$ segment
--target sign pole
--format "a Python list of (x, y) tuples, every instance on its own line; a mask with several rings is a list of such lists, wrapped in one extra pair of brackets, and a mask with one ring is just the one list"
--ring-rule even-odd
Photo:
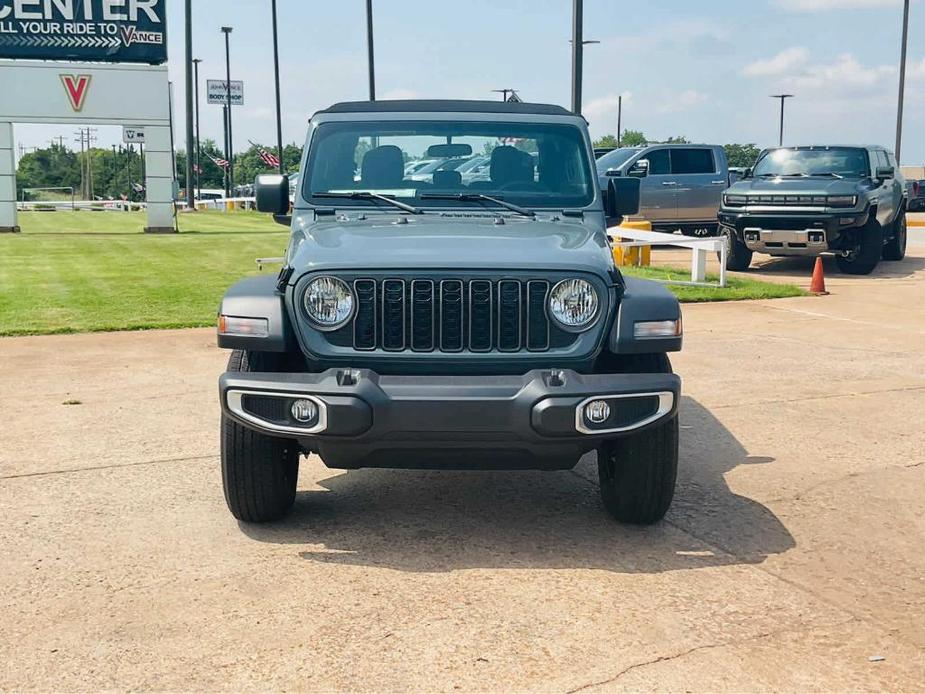
[(193, 41), (192, 18), (192, 0), (185, 0), (185, 35), (186, 51), (185, 58), (186, 134), (186, 161), (185, 174), (186, 202), (187, 208), (191, 210), (195, 209), (193, 186), (194, 160), (194, 110), (193, 96), (194, 92), (193, 77)]
[(221, 31), (225, 34), (226, 63), (226, 101), (228, 112), (227, 118), (228, 128), (228, 189), (229, 196), (233, 194), (234, 183), (233, 144), (232, 109), (231, 79), (230, 64), (230, 35), (233, 30), (233, 27), (222, 27)]
[(199, 64), (203, 61), (200, 59), (194, 59), (195, 103), (195, 127), (196, 149), (196, 163), (195, 178), (196, 182), (197, 198), (201, 200), (201, 183), (202, 161), (202, 155), (200, 133), (200, 106), (199, 83)]

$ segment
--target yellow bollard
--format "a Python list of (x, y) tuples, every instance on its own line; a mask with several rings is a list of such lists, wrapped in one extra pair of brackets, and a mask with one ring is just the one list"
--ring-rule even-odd
[(226, 201), (226, 212), (234, 212), (235, 208), (235, 203), (232, 201)]
[[(614, 261), (617, 266), (647, 266), (651, 265), (651, 246), (637, 246), (628, 248), (614, 247), (613, 251)], [(649, 231), (653, 230), (650, 222), (646, 221), (624, 221), (620, 226), (626, 228)], [(620, 242), (619, 237), (615, 241)]]

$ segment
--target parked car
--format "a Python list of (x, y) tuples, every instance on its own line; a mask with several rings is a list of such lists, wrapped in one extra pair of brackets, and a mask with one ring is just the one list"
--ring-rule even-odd
[(747, 270), (755, 252), (778, 256), (816, 256), (822, 253), (834, 253), (840, 270), (849, 274), (866, 275), (873, 271), (881, 259), (902, 260), (906, 246), (906, 186), (892, 153), (881, 146), (808, 146), (773, 148), (762, 152), (749, 176), (730, 187), (724, 195), (719, 219), (727, 247), (727, 269)]
[(925, 180), (914, 180), (909, 181), (908, 198), (908, 211), (913, 212), (925, 211)]
[(649, 221), (654, 230), (672, 232), (679, 230), (686, 235), (707, 236), (717, 234), (717, 215), (723, 191), (729, 186), (729, 171), (724, 147), (718, 145), (658, 144), (641, 147), (619, 148), (602, 156), (595, 162), (603, 186), (608, 178), (621, 177), (641, 178), (641, 206), (639, 214), (633, 218)]
[[(303, 174), (291, 219), (292, 235), (281, 274), (246, 279), (231, 287), (220, 306), (218, 344), (233, 351), (219, 386), (222, 415), (221, 461), (226, 502), (235, 518), (251, 523), (280, 519), (294, 503), (300, 455), (315, 453), (331, 468), (570, 469), (588, 452), (596, 452), (604, 508), (622, 522), (652, 523), (664, 516), (674, 493), (678, 456), (679, 378), (673, 374), (667, 353), (681, 349), (681, 312), (675, 296), (659, 283), (623, 276), (614, 263), (604, 221), (638, 211), (639, 179), (609, 179), (606, 191), (599, 189), (586, 120), (558, 106), (488, 101), (381, 101), (337, 104), (311, 117)], [(427, 151), (453, 158), (471, 155), (470, 141), (490, 150), (491, 178), (460, 190), (443, 190), (405, 176), (401, 153), (424, 140), (434, 142)], [(280, 216), (288, 212), (288, 180), (275, 174), (257, 179), (257, 209)], [(351, 180), (355, 151), (349, 143), (388, 138), (389, 143), (362, 154), (360, 182)], [(541, 165), (537, 181), (533, 156), (505, 142), (515, 140), (535, 145)]]

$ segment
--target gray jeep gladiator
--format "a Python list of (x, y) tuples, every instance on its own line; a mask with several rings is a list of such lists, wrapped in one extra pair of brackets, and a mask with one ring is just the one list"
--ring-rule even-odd
[(908, 202), (904, 179), (898, 170), (892, 153), (881, 147), (833, 146), (776, 147), (762, 152), (752, 169), (724, 193), (719, 215), (720, 231), (727, 244), (727, 269), (740, 271), (749, 268), (754, 251), (775, 256), (815, 256), (825, 252), (834, 253), (840, 270), (848, 274), (865, 275), (873, 271), (881, 259), (902, 261), (906, 247), (906, 210)]
[[(586, 121), (560, 107), (517, 103), (450, 101), (386, 101), (337, 104), (312, 116), (292, 210), (287, 176), (263, 175), (256, 182), (257, 207), (292, 228), (281, 274), (246, 279), (231, 287), (220, 305), (218, 345), (234, 351), (219, 384), (222, 412), (221, 459), (225, 497), (233, 516), (244, 522), (262, 522), (282, 518), (294, 503), (300, 456), (315, 452), (330, 468), (525, 469), (560, 470), (573, 468), (584, 454), (596, 451), (602, 497), (606, 509), (620, 521), (643, 524), (662, 519), (673, 498), (677, 465), (680, 379), (673, 374), (667, 354), (682, 348), (681, 312), (676, 298), (658, 283), (623, 277), (614, 263), (605, 225), (639, 209), (639, 179), (612, 179), (605, 191), (599, 188)], [(454, 159), (489, 156), (490, 176), (465, 184), (458, 170), (436, 170), (428, 181), (405, 176), (407, 158)]]

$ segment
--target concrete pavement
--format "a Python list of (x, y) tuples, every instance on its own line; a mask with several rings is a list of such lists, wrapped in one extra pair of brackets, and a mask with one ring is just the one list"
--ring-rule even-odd
[[(925, 677), (925, 368), (925, 230), (911, 233), (910, 257), (865, 279), (828, 274), (832, 296), (685, 307), (686, 345), (673, 362), (685, 381), (678, 495), (665, 523), (646, 529), (622, 527), (608, 520), (598, 500), (592, 460), (566, 473), (459, 473), (327, 470), (317, 459), (303, 460), (296, 509), (286, 522), (259, 528), (237, 525), (224, 508), (218, 464), (216, 381), (226, 359), (208, 330), (0, 339), (0, 557), (0, 688), (7, 690), (139, 689), (436, 691), (789, 690), (921, 690)], [(808, 261), (771, 260), (761, 274), (803, 277)]]

